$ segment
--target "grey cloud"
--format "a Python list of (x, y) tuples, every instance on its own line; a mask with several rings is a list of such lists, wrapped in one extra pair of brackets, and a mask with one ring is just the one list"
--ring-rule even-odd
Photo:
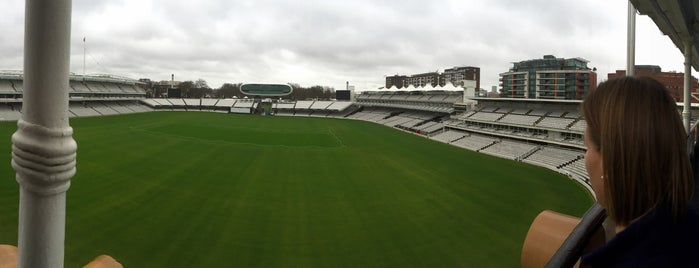
[[(306, 85), (319, 84), (343, 88), (347, 79), (366, 86), (382, 86), (385, 75), (417, 73), (463, 65), (481, 66), (483, 88), (498, 84), (498, 74), (508, 70), (510, 62), (542, 57), (545, 53), (562, 57), (582, 57), (590, 60), (592, 66), (615, 66), (623, 63), (623, 51), (619, 51), (616, 44), (624, 42), (624, 4), (602, 1), (495, 0), (487, 1), (443, 0), (432, 1), (418, 0), (297, 1), (289, 0), (210, 0), (194, 1), (172, 0), (74, 0), (73, 25), (72, 70), (82, 70), (82, 36), (87, 38), (88, 57), (87, 72), (107, 72), (139, 78), (168, 79), (172, 72), (181, 80), (207, 79), (213, 87), (225, 82), (242, 82), (250, 80), (286, 80)], [(0, 69), (21, 69), (23, 22), (23, 0), (9, 0), (0, 11), (0, 52)]]

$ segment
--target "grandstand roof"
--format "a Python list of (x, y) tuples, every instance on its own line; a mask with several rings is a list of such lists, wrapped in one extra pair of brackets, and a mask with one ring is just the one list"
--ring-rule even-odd
[[(108, 74), (102, 74), (80, 75), (71, 73), (68, 79), (75, 81), (83, 81), (106, 82), (128, 84), (133, 84), (140, 83), (138, 80), (120, 76)], [(2, 70), (0, 73), (0, 79), (15, 80), (23, 80), (23, 72), (18, 70)]]
[(478, 101), (498, 101), (505, 102), (503, 101), (516, 102), (526, 102), (547, 103), (570, 104), (579, 104), (583, 101), (579, 100), (569, 100), (547, 99), (538, 99), (516, 98), (499, 98), (477, 97), (469, 97), (469, 99), (472, 99)]
[(641, 14), (649, 16), (663, 33), (668, 36), (679, 49), (680, 51), (684, 51), (684, 44), (687, 40), (693, 45), (691, 50), (692, 58), (692, 65), (695, 70), (699, 70), (699, 55), (698, 51), (699, 47), (699, 1), (669, 0), (665, 1), (649, 0), (629, 0)]

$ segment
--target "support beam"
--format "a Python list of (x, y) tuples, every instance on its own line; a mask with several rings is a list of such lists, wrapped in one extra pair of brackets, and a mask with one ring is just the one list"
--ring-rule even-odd
[(628, 14), (627, 31), (627, 61), (626, 76), (635, 76), (635, 69), (634, 71), (635, 64), (635, 38), (636, 10), (631, 2), (629, 0), (628, 5)]
[(77, 145), (72, 136), (72, 130), (68, 121), (69, 66), (70, 59), (71, 0), (27, 0), (25, 4), (24, 75), (24, 87), (22, 116), (18, 123), (18, 129), (12, 136), (12, 166), (16, 172), (16, 179), (20, 186), (19, 223), (18, 242), (19, 253), (18, 267), (63, 267), (65, 234), (65, 204), (66, 192), (70, 185), (70, 179), (76, 172), (75, 165)]
[(691, 126), (690, 124), (691, 118), (691, 92), (692, 90), (691, 85), (692, 55), (691, 51), (693, 47), (691, 39), (687, 38), (684, 43), (684, 55), (685, 59), (684, 66), (685, 67), (684, 74), (684, 105), (682, 114), (683, 118), (683, 122), (685, 127), (686, 132), (689, 134)]

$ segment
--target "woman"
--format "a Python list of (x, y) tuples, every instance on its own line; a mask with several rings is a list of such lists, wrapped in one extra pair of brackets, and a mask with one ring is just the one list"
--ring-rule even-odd
[(617, 236), (582, 258), (582, 265), (594, 267), (699, 267), (699, 213), (690, 201), (693, 191), (693, 176), (686, 149), (686, 135), (675, 103), (662, 84), (648, 77), (624, 77), (603, 82), (584, 99), (582, 109), (587, 125), (585, 136), (587, 151), (585, 158), (587, 171), (598, 201), (606, 210), (608, 215), (616, 224)]

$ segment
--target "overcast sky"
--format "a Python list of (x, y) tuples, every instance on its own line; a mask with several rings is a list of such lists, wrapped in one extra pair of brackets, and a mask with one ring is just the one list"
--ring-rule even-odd
[[(321, 85), (344, 89), (346, 80), (359, 89), (376, 88), (384, 85), (386, 75), (423, 73), (458, 66), (476, 66), (481, 68), (481, 87), (488, 90), (498, 84), (498, 73), (507, 72), (513, 62), (537, 58), (547, 54), (568, 58), (579, 57), (589, 60), (589, 66), (597, 68), (600, 80), (605, 79), (608, 72), (625, 68), (627, 1), (591, 0), (577, 1), (521, 0), (354, 0), (350, 1), (320, 0), (295, 1), (287, 0), (73, 0), (72, 49), (71, 71), (80, 74), (83, 68), (83, 36), (87, 47), (86, 68), (88, 74), (103, 73), (156, 80), (169, 80), (172, 73), (179, 81), (205, 79), (212, 88), (227, 82), (292, 82), (306, 86)], [(637, 42), (636, 63), (659, 65), (666, 71), (682, 71), (683, 56), (669, 39), (663, 35), (647, 16), (637, 16)], [(0, 70), (22, 70), (24, 0), (3, 0), (3, 7), (0, 11)]]

